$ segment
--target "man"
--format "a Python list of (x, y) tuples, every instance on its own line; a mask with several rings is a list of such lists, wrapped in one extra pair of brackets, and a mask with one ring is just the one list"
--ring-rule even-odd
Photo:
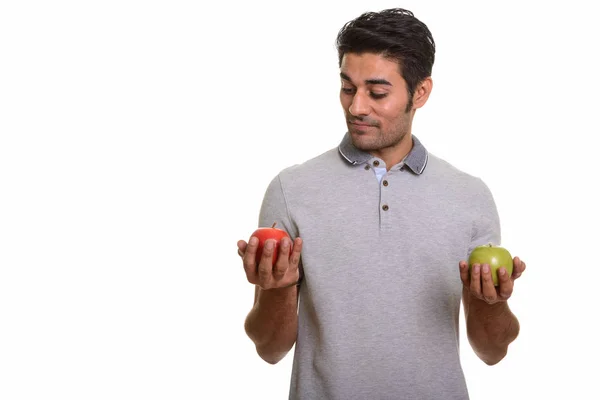
[(273, 243), (267, 243), (261, 259), (256, 261), (257, 238), (237, 242), (248, 280), (256, 286), (254, 304), (244, 325), (261, 358), (270, 363), (278, 363), (296, 344), (290, 391), (290, 399), (469, 399), (460, 361), (459, 348), (459, 315), (461, 298), (464, 305), (469, 342), (477, 355), (487, 364), (496, 364), (506, 355), (509, 344), (517, 337), (520, 324), (507, 305), (515, 281), (525, 269), (525, 263), (515, 256), (511, 277), (503, 267), (499, 274), (500, 286), (493, 286), (489, 265), (474, 265), (471, 275), (465, 261), (475, 246), (489, 243), (500, 244), (500, 222), (492, 195), (484, 182), (459, 170), (428, 152), (411, 131), (413, 116), (426, 102), (431, 91), (435, 45), (429, 29), (408, 10), (394, 9), (364, 14), (343, 26), (337, 37), (341, 83), (340, 98), (349, 128), (338, 147), (301, 164), (284, 169), (270, 183), (261, 206), (259, 226), (271, 226), (275, 221), (293, 240), (282, 240), (276, 264), (272, 266)]

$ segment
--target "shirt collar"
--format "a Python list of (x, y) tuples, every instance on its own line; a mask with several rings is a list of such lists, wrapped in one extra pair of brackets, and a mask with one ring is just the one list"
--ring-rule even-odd
[[(405, 158), (403, 163), (407, 166), (416, 174), (422, 174), (427, 164), (428, 157), (428, 153), (425, 147), (421, 143), (416, 136), (412, 135), (413, 147)], [(362, 164), (373, 158), (373, 156), (366, 152), (357, 149), (352, 143), (349, 133), (347, 131), (338, 147), (340, 154), (350, 163), (354, 165)]]

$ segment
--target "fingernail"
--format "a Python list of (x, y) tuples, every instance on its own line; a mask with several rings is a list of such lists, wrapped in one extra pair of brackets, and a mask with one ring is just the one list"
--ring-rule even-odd
[(507, 273), (506, 272), (504, 269), (500, 269), (499, 272), (500, 275), (503, 276)]
[(258, 238), (254, 237), (251, 237), (249, 241), (249, 244), (254, 246), (254, 245), (258, 244)]
[(287, 249), (287, 248), (289, 244), (288, 240), (285, 238), (284, 237), (281, 241), (281, 246), (283, 249)]
[(269, 250), (273, 249), (273, 242), (270, 240), (268, 240), (265, 245), (265, 248)]
[(487, 274), (488, 272), (489, 274), (489, 267), (487, 264), (483, 266), (483, 272)]

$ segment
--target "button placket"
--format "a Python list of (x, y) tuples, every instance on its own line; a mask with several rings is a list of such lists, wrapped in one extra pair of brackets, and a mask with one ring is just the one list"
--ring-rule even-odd
[(381, 215), (380, 220), (383, 227), (389, 223), (389, 218), (388, 213), (390, 208), (389, 203), (389, 193), (387, 189), (386, 189), (389, 185), (388, 176), (387, 172), (381, 180), (380, 189), (380, 200), (381, 198), (380, 207), (380, 213)]

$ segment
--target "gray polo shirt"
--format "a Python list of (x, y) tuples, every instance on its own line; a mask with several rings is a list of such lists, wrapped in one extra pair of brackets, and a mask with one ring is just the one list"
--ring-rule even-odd
[(490, 242), (500, 245), (500, 225), (496, 208), (491, 192), (481, 179), (462, 172), (431, 153), (413, 135), (413, 148), (402, 163), (394, 166), (378, 181), (372, 167), (385, 167), (384, 161), (356, 149), (346, 134), (339, 146), (299, 165), (284, 169), (272, 180), (265, 194), (259, 218), (259, 226), (270, 226), (275, 222), (293, 237), (303, 238), (302, 264), (304, 279), (300, 289), (298, 333), (294, 356), (289, 399), (307, 400), (326, 399), (352, 400), (403, 399), (468, 399), (468, 392), (460, 362), (459, 345), (459, 317), (462, 288), (458, 268), (459, 260), (466, 260), (474, 246)]

